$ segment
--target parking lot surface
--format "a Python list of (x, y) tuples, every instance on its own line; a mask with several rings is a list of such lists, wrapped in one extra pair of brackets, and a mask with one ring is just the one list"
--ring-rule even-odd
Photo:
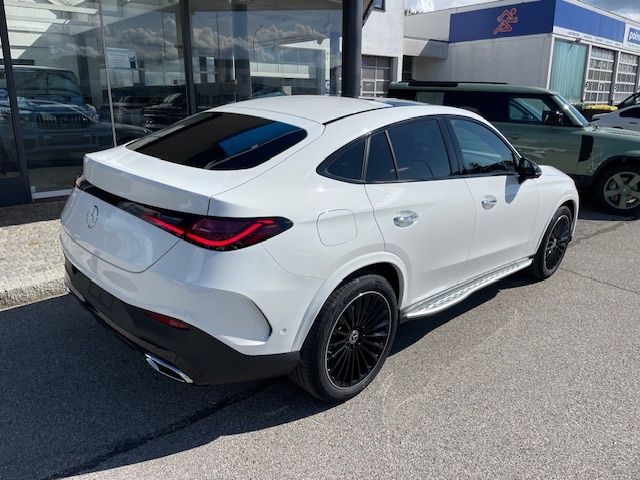
[(94, 321), (68, 295), (0, 313), (0, 479), (80, 478), (115, 479), (291, 478), (477, 478), (640, 479), (640, 221), (607, 216), (586, 208), (561, 270), (546, 282), (536, 283), (522, 273), (487, 288), (442, 314), (401, 325), (393, 352), (375, 382), (355, 399), (339, 406), (318, 403), (284, 378), (248, 384), (213, 387), (190, 387), (170, 381), (148, 369), (141, 355), (132, 351)]

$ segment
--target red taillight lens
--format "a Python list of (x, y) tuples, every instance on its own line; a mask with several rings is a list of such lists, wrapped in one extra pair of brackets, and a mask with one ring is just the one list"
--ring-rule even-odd
[(240, 219), (215, 217), (201, 217), (173, 212), (161, 211), (133, 203), (124, 209), (150, 223), (192, 243), (201, 247), (221, 251), (235, 250), (256, 244), (281, 233), (293, 225), (291, 221), (280, 217)]
[(171, 327), (182, 330), (189, 330), (189, 325), (181, 321), (172, 317), (161, 314), (154, 312), (144, 310), (144, 315), (158, 322)]
[(272, 219), (262, 219), (240, 220), (209, 218), (205, 218), (192, 225), (186, 235), (186, 239), (196, 244), (211, 248), (222, 249), (230, 247), (235, 248), (241, 248), (258, 243), (281, 232), (282, 230), (281, 226)]
[(244, 248), (262, 242), (283, 232), (292, 226), (292, 222), (286, 219), (277, 217), (267, 218), (237, 219), (207, 217), (199, 220), (190, 225), (184, 236), (185, 239), (201, 247), (223, 251)]

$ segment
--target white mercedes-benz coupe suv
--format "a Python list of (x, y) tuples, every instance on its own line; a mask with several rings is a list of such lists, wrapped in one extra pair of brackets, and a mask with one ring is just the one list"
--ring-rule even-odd
[(186, 383), (213, 384), (286, 375), (317, 398), (332, 401), (349, 399), (366, 387), (379, 372), (391, 348), (399, 322), (439, 312), (501, 278), (526, 268), (539, 280), (553, 275), (562, 260), (575, 226), (579, 200), (573, 181), (560, 171), (524, 160), (499, 132), (479, 116), (466, 110), (387, 99), (373, 100), (333, 97), (273, 97), (217, 107), (126, 145), (88, 155), (62, 216), (62, 238), (68, 289), (103, 322), (143, 354), (154, 370)]

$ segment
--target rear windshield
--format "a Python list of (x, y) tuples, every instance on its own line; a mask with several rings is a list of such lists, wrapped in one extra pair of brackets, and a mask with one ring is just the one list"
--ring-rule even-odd
[(207, 170), (235, 170), (252, 168), (263, 163), (288, 149), (305, 138), (307, 134), (304, 129), (288, 124), (254, 116), (222, 112), (205, 112), (190, 117), (167, 128), (129, 143), (126, 148), (170, 162)]

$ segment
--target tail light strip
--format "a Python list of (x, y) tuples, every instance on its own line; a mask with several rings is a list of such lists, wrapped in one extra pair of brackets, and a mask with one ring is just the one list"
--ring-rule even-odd
[(76, 179), (75, 187), (96, 197), (191, 243), (203, 248), (220, 251), (226, 251), (235, 250), (257, 244), (281, 233), (292, 227), (293, 223), (289, 220), (281, 217), (235, 218), (201, 216), (152, 207), (128, 200), (100, 189), (90, 183), (81, 175)]

